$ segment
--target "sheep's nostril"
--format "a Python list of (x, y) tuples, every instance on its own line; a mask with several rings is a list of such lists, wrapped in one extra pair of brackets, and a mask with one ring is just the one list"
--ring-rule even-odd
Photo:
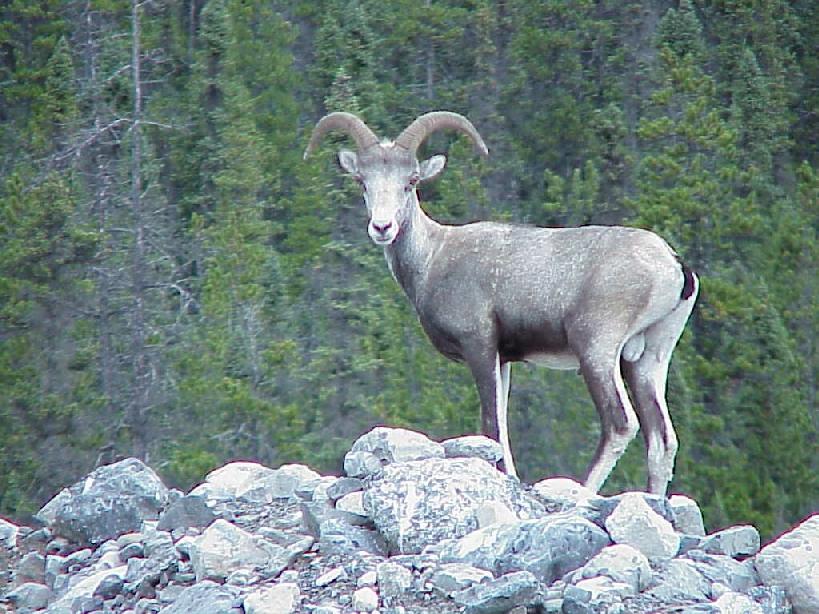
[(392, 227), (392, 221), (388, 221), (380, 224), (373, 221), (372, 225), (374, 230), (383, 235)]

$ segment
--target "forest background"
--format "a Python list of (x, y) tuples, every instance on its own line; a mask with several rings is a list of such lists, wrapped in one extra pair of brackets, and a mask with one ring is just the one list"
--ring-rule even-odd
[[(817, 384), (817, 229), (819, 225), (819, 4), (813, 0), (631, 0), (265, 0), (1, 0), (0, 5), (0, 514), (24, 520), (58, 490), (100, 464), (129, 454), (144, 458), (171, 484), (185, 489), (227, 459), (254, 459), (270, 466), (299, 461), (325, 472), (339, 471), (343, 452), (354, 438), (375, 424), (411, 427), (438, 439), (478, 431), (478, 399), (466, 368), (443, 359), (432, 348), (365, 229), (366, 215), (357, 186), (339, 174), (334, 155), (344, 138), (331, 139), (318, 155), (301, 160), (308, 134), (321, 114), (338, 109), (358, 113), (380, 134), (393, 137), (418, 114), (439, 108), (461, 112), (477, 126), (492, 152), (487, 162), (477, 159), (464, 139), (441, 133), (421, 153), (448, 152), (449, 164), (441, 179), (421, 188), (422, 203), (433, 217), (446, 223), (488, 219), (547, 225), (625, 223), (653, 229), (667, 239), (702, 277), (701, 298), (672, 364), (668, 397), (681, 444), (672, 490), (697, 498), (710, 528), (750, 521), (768, 537), (819, 507)], [(513, 447), (525, 481), (558, 474), (580, 477), (595, 448), (598, 426), (593, 406), (578, 374), (516, 366), (510, 408)], [(635, 442), (606, 485), (607, 493), (644, 486), (643, 442)]]

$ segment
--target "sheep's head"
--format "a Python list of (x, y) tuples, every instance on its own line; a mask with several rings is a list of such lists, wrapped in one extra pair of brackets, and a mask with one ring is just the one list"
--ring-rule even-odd
[(362, 187), (365, 202), (369, 215), (368, 233), (374, 242), (380, 245), (387, 245), (396, 240), (413, 207), (417, 206), (416, 185), (421, 182), (437, 176), (445, 166), (446, 156), (436, 155), (419, 163), (416, 156), (417, 148), (434, 131), (447, 128), (461, 131), (469, 137), (481, 155), (489, 155), (486, 146), (474, 126), (464, 117), (454, 113), (438, 111), (425, 114), (414, 121), (393, 141), (380, 141), (361, 119), (352, 114), (340, 112), (328, 114), (317, 123), (305, 152), (305, 157), (311, 153), (325, 134), (333, 129), (347, 132), (356, 141), (357, 151), (343, 150), (339, 151), (339, 162), (343, 170), (357, 180)]

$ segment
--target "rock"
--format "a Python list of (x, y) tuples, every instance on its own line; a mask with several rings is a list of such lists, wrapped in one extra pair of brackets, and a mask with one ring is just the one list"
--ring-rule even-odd
[(5, 598), (14, 605), (17, 610), (22, 611), (31, 611), (41, 609), (46, 607), (51, 596), (51, 590), (43, 584), (32, 582), (25, 582), (5, 595)]
[(344, 520), (336, 518), (329, 518), (321, 523), (319, 529), (319, 545), (322, 552), (331, 552), (348, 554), (363, 551), (382, 556), (387, 555), (387, 546), (383, 538), (378, 532), (349, 524)]
[(675, 521), (675, 516), (668, 499), (665, 497), (644, 492), (637, 491), (635, 492), (628, 492), (608, 497), (598, 496), (578, 501), (576, 511), (599, 526), (604, 527), (606, 519), (620, 504), (625, 499), (639, 497), (657, 514), (673, 525)]
[(711, 591), (710, 584), (699, 571), (695, 563), (687, 559), (679, 558), (668, 561), (655, 574), (656, 584), (646, 592), (650, 595), (664, 601), (686, 600), (695, 601), (704, 601), (709, 600)]
[(403, 566), (393, 562), (387, 561), (378, 565), (376, 570), (379, 592), (382, 597), (394, 597), (403, 594), (411, 587), (413, 578), (412, 572)]
[(110, 582), (109, 576), (114, 575), (124, 580), (127, 572), (127, 567), (123, 565), (117, 568), (99, 571), (81, 579), (75, 583), (49, 607), (50, 614), (61, 614), (64, 612), (72, 612), (75, 600), (82, 599), (92, 600), (94, 595), (100, 584), (105, 581)]
[(467, 589), (453, 594), (452, 598), (456, 604), (465, 607), (468, 614), (503, 614), (518, 606), (524, 606), (535, 600), (540, 586), (536, 578), (530, 571), (519, 571), (503, 575), (496, 579), (489, 580), (484, 583), (474, 585)]
[(114, 598), (123, 591), (124, 585), (123, 578), (119, 575), (112, 573), (103, 578), (101, 582), (97, 586), (93, 593), (94, 596), (98, 596), (104, 600)]
[(713, 604), (719, 614), (764, 614), (761, 606), (752, 599), (746, 595), (734, 592), (727, 592), (720, 596)]
[(353, 595), (352, 600), (352, 608), (361, 612), (371, 612), (377, 609), (378, 605), (378, 595), (371, 587), (366, 586), (356, 590)]
[(407, 553), (419, 553), (425, 546), (437, 543), (445, 538), (462, 536), (477, 528), (476, 510), (487, 502), (499, 502), (523, 518), (535, 516), (542, 512), (542, 506), (524, 491), (517, 480), (499, 472), (481, 459), (432, 459), (387, 465), (380, 474), (369, 483), (364, 494), (364, 508), (386, 540), (392, 552)]
[(139, 530), (144, 520), (157, 520), (160, 512), (168, 502), (168, 490), (154, 472), (138, 459), (129, 458), (113, 464), (99, 467), (83, 480), (62, 491), (50, 501), (36, 514), (36, 518), (48, 525), (54, 532), (81, 544), (97, 544), (125, 533)]
[(189, 494), (175, 501), (161, 514), (157, 528), (164, 531), (168, 531), (193, 527), (203, 528), (209, 526), (218, 516), (212, 507), (208, 506), (206, 496), (202, 494), (198, 495)]
[(533, 493), (546, 505), (546, 509), (552, 512), (567, 510), (575, 507), (580, 503), (589, 500), (597, 495), (573, 479), (556, 477), (544, 479), (534, 484), (532, 488)]
[(680, 538), (674, 531), (673, 526), (650, 508), (639, 493), (625, 493), (618, 505), (605, 521), (605, 526), (614, 543), (631, 545), (650, 558), (670, 558), (676, 555), (679, 548)]
[(515, 571), (530, 571), (542, 582), (550, 584), (568, 572), (580, 567), (610, 543), (609, 537), (597, 526), (582, 518), (563, 514), (535, 520), (520, 521), (516, 523), (492, 525), (475, 531), (458, 540), (446, 544), (440, 551), (441, 563), (464, 563), (490, 571), (496, 576)]
[(431, 440), (423, 434), (399, 428), (376, 427), (356, 440), (351, 448), (351, 452), (368, 452), (374, 455), (382, 465), (435, 458), (444, 458), (444, 449), (442, 445)]
[(758, 531), (751, 525), (741, 525), (728, 528), (709, 535), (701, 544), (699, 548), (710, 554), (721, 554), (736, 558), (743, 558), (755, 555), (760, 549), (760, 537)]
[(282, 466), (275, 470), (254, 462), (232, 462), (207, 474), (205, 483), (191, 491), (190, 495), (203, 496), (210, 500), (216, 500), (233, 498), (252, 503), (270, 503), (276, 499), (289, 499), (301, 484), (321, 478), (319, 474), (305, 466), (296, 464)]
[(356, 585), (359, 588), (366, 586), (374, 587), (377, 583), (377, 572), (373, 569), (362, 574), (357, 580)]
[(768, 586), (782, 586), (793, 605), (795, 614), (807, 614), (819, 611), (819, 513), (816, 513), (762, 549), (755, 557), (754, 564), (762, 583)]
[(496, 441), (488, 437), (481, 435), (474, 435), (472, 436), (465, 436), (449, 439), (442, 442), (444, 453), (446, 458), (459, 458), (464, 457), (479, 458), (486, 461), (494, 466), (502, 459), (503, 453), (501, 445)]
[(326, 490), (326, 494), (329, 499), (334, 502), (351, 493), (362, 491), (364, 487), (363, 481), (361, 479), (349, 477), (343, 477), (335, 480)]
[(245, 614), (290, 614), (296, 612), (300, 597), (300, 591), (298, 585), (294, 583), (283, 583), (259, 589), (245, 597), (243, 604)]
[(488, 571), (469, 565), (457, 563), (448, 563), (437, 566), (429, 581), (433, 588), (448, 597), (456, 592), (464, 590), (476, 584), (493, 579), (492, 574)]
[(476, 508), (475, 513), (478, 528), (483, 528), (493, 524), (515, 522), (519, 520), (517, 515), (504, 504), (497, 501), (489, 501)]
[(374, 475), (381, 471), (382, 465), (380, 460), (374, 454), (364, 451), (355, 452), (351, 451), (344, 456), (344, 470), (347, 475), (352, 478), (362, 478)]
[(705, 532), (702, 514), (698, 504), (692, 499), (684, 495), (676, 494), (669, 497), (669, 504), (674, 513), (675, 520), (673, 524), (677, 532), (697, 536), (705, 536)]
[(338, 579), (347, 577), (346, 571), (343, 566), (338, 566), (323, 574), (314, 581), (315, 586), (320, 587), (327, 586)]
[(642, 552), (626, 544), (617, 544), (606, 547), (591, 559), (582, 567), (571, 574), (571, 583), (576, 584), (583, 580), (603, 576), (610, 578), (613, 582), (625, 584), (629, 586), (633, 595), (646, 589), (653, 579), (653, 574), (647, 558)]
[(562, 609), (563, 614), (597, 614), (601, 613), (623, 611), (621, 605), (624, 598), (633, 595), (632, 587), (625, 583), (617, 582), (606, 576), (602, 576), (582, 580), (574, 585), (566, 586)]
[(776, 586), (772, 587), (766, 586), (757, 586), (752, 588), (748, 591), (748, 595), (757, 603), (761, 606), (764, 614), (791, 614), (792, 610), (791, 605), (787, 598), (785, 591), (782, 587)]
[(29, 552), (18, 563), (15, 573), (15, 583), (19, 585), (29, 582), (38, 583), (43, 583), (45, 580), (45, 557), (37, 552)]
[(328, 492), (333, 485), (341, 479), (334, 476), (324, 476), (316, 479), (302, 481), (294, 491), (294, 495), (299, 499), (306, 501), (329, 501)]
[(181, 591), (175, 602), (161, 609), (161, 614), (227, 614), (232, 612), (238, 598), (238, 591), (234, 587), (220, 585), (209, 580), (205, 580)]
[(257, 537), (222, 519), (217, 519), (190, 545), (190, 558), (198, 581), (205, 579), (224, 581), (233, 570), (245, 567), (252, 568), (263, 568), (274, 577), (288, 566), (294, 555), (284, 548)]
[(152, 531), (145, 539), (143, 546), (144, 556), (152, 560), (160, 570), (165, 570), (175, 564), (178, 558), (177, 552), (173, 540), (168, 532), (162, 531)]
[(16, 547), (16, 543), (19, 527), (16, 525), (0, 517), (0, 553), (2, 550), (11, 551)]
[[(711, 584), (722, 584), (730, 590), (744, 593), (758, 584), (758, 578), (751, 561), (739, 562), (726, 555), (712, 555), (696, 550), (686, 554), (685, 558), (693, 561), (698, 572)], [(712, 591), (712, 597), (718, 597)]]
[(345, 495), (336, 501), (336, 509), (345, 512), (357, 515), (366, 518), (367, 514), (363, 504), (363, 491), (356, 491)]

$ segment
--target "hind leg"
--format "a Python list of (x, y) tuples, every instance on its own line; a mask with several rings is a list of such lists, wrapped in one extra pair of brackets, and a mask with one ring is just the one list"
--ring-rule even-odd
[(647, 449), (648, 491), (655, 494), (666, 495), (667, 484), (671, 481), (678, 442), (666, 401), (667, 376), (672, 352), (678, 341), (693, 307), (696, 294), (680, 303), (676, 309), (663, 319), (649, 327), (644, 333), (645, 347), (642, 353), (631, 362), (624, 359), (621, 366), (632, 396)]

